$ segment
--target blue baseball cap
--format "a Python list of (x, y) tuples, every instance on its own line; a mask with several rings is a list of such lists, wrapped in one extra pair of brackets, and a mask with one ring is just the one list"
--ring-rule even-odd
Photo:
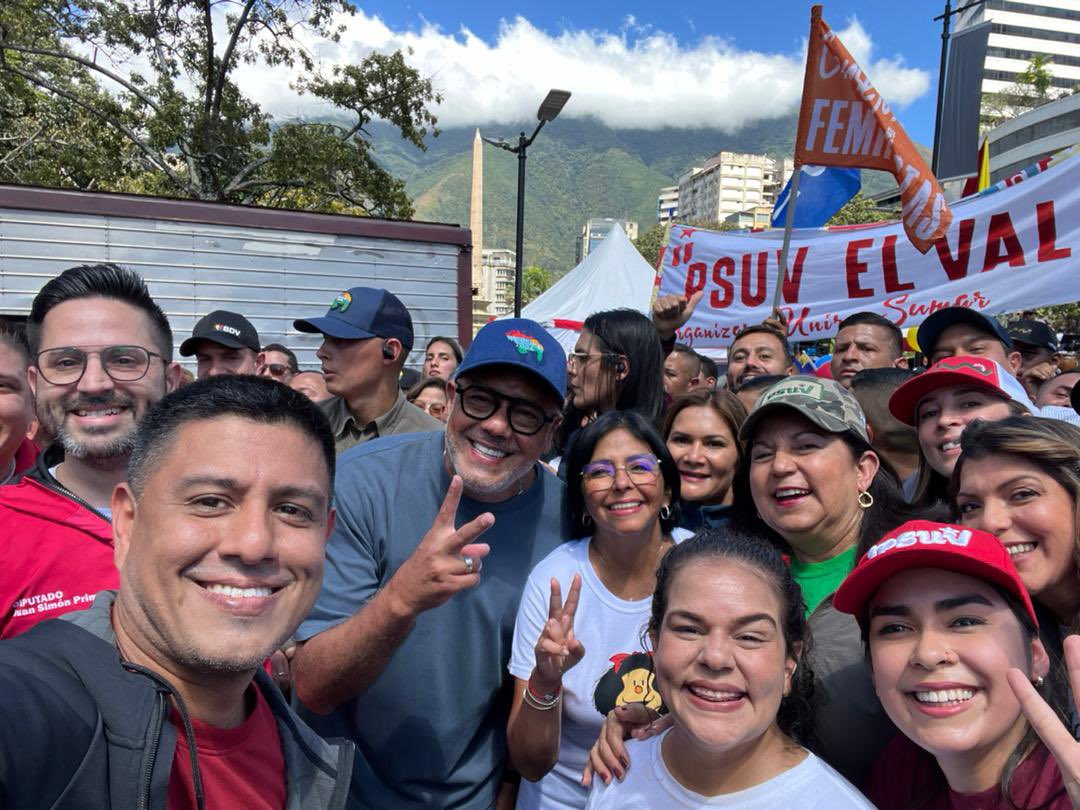
[(411, 351), (413, 344), (413, 325), (409, 311), (397, 297), (384, 288), (353, 287), (336, 295), (325, 316), (307, 319), (298, 319), (293, 322), (295, 330), (308, 333), (320, 333), (334, 338), (358, 340), (374, 337), (395, 338), (401, 342), (406, 352)]
[(529, 372), (539, 379), (562, 402), (566, 393), (566, 356), (561, 346), (549, 332), (533, 320), (521, 318), (509, 318), (490, 322), (478, 331), (454, 376), (455, 380), (463, 374), (490, 366), (512, 366)]
[(947, 307), (932, 314), (924, 320), (918, 329), (916, 339), (921, 351), (927, 355), (932, 355), (935, 346), (942, 332), (951, 326), (963, 323), (968, 324), (986, 333), (1000, 341), (1010, 353), (1014, 349), (1012, 340), (1007, 330), (994, 318), (967, 307)]

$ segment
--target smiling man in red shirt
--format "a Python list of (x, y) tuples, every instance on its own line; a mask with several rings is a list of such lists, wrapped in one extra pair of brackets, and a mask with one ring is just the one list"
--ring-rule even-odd
[(179, 383), (179, 366), (172, 362), (173, 340), (168, 321), (138, 274), (114, 264), (73, 267), (45, 284), (33, 301), (26, 328), (33, 360), (27, 375), (43, 432), (55, 438), (17, 484), (0, 488), (0, 591), (0, 639), (16, 635), (42, 620), (89, 607), (95, 592), (118, 584), (113, 557), (110, 500), (114, 487), (124, 480), (137, 425), (146, 411)]
[(58, 797), (80, 807), (245, 808), (249, 810), (346, 807), (353, 746), (324, 743), (294, 714), (261, 665), (294, 632), (320, 591), (326, 540), (334, 524), (331, 496), (336, 454), (328, 424), (315, 404), (279, 383), (252, 376), (223, 376), (200, 380), (166, 397), (146, 415), (135, 440), (127, 482), (117, 487), (111, 500), (120, 590), (99, 592), (90, 609), (39, 625), (0, 646), (0, 804), (12, 809), (58, 806)]

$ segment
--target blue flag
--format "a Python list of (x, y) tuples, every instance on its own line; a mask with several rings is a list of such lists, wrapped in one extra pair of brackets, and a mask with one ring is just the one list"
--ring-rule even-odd
[[(802, 165), (793, 228), (821, 227), (861, 189), (861, 170)], [(785, 227), (787, 203), (790, 193), (791, 181), (790, 179), (776, 200), (771, 219), (772, 227)]]

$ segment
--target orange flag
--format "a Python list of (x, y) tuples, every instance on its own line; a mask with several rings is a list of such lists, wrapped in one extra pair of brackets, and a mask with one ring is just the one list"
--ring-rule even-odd
[(822, 19), (820, 4), (812, 7), (810, 40), (795, 150), (795, 167), (805, 164), (864, 168), (888, 171), (894, 175), (901, 190), (903, 224), (909, 239), (920, 252), (926, 253), (946, 232), (953, 218), (939, 184), (885, 102), (836, 35)]

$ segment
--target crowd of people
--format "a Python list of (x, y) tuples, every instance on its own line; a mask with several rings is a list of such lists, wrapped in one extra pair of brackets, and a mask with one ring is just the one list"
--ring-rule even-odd
[(136, 272), (111, 264), (71, 267), (41, 287), (24, 325), (0, 320), (0, 803), (1, 808), (671, 808), (732, 807), (998, 809), (1080, 807), (1080, 465), (1080, 378), (1047, 325), (1027, 317), (1008, 325), (969, 308), (941, 308), (919, 326), (915, 355), (893, 322), (865, 311), (841, 322), (830, 363), (817, 374), (800, 374), (781, 319), (738, 332), (723, 367), (675, 340), (701, 298), (660, 297), (650, 315), (619, 309), (591, 314), (569, 354), (539, 323), (512, 317), (485, 324), (465, 351), (452, 336), (429, 339), (419, 371), (405, 367), (416, 337), (409, 309), (389, 290), (356, 286), (335, 296), (323, 314), (296, 312), (295, 330), (321, 335), (320, 370), (304, 370), (286, 345), (265, 344), (243, 314), (219, 310), (202, 317), (177, 349), (197, 370), (185, 380), (168, 319)]

